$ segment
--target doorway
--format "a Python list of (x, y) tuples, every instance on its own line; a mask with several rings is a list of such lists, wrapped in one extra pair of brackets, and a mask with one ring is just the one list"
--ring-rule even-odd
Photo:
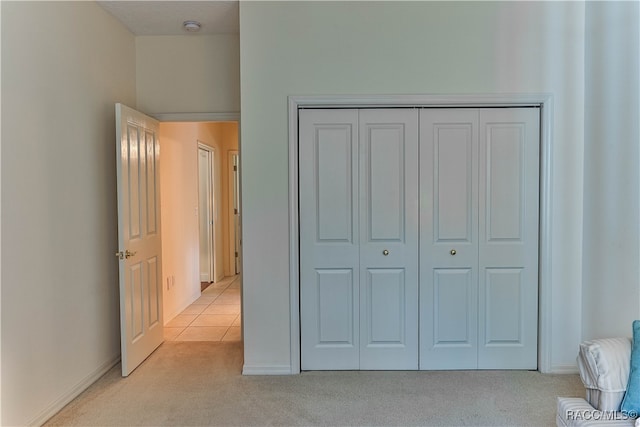
[[(214, 302), (235, 305), (239, 310), (240, 286), (240, 276), (235, 268), (235, 257), (230, 256), (231, 250), (236, 250), (230, 238), (233, 234), (233, 197), (228, 194), (234, 178), (227, 161), (231, 153), (239, 155), (237, 121), (214, 121), (202, 122), (172, 121), (160, 117), (160, 140), (162, 159), (160, 170), (163, 262), (163, 287), (166, 340), (181, 340), (180, 336), (200, 315), (213, 313), (203, 313)], [(214, 338), (221, 339), (221, 330), (207, 329), (213, 327), (200, 318), (199, 332), (206, 332)], [(234, 292), (237, 296), (233, 298), (220, 299), (228, 287), (238, 290), (226, 292), (225, 297)], [(202, 292), (201, 281), (211, 282), (208, 289)], [(230, 319), (237, 327), (240, 322), (240, 314), (238, 309), (237, 319)], [(211, 340), (201, 334), (190, 334), (192, 338), (199, 337), (203, 340)], [(201, 258), (201, 246), (207, 255)], [(214, 326), (230, 328), (231, 324)], [(201, 225), (205, 226), (205, 232), (201, 234)], [(194, 340), (185, 335), (183, 340)], [(237, 310), (230, 307), (222, 307), (227, 310)]]

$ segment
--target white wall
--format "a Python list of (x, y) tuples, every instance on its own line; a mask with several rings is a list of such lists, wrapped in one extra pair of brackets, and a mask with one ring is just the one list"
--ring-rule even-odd
[(553, 152), (553, 210), (551, 216), (553, 230), (552, 305), (551, 370), (560, 371), (574, 369), (576, 350), (581, 334), (581, 292), (584, 99), (584, 3), (572, 2), (240, 2), (242, 111), (243, 259), (245, 366), (254, 370), (286, 369), (290, 364), (289, 321), (287, 96), (324, 94), (525, 93), (549, 92), (554, 95)]
[(147, 114), (164, 113), (238, 112), (240, 108), (239, 38), (237, 34), (211, 35), (192, 34), (181, 36), (142, 36), (136, 37), (137, 94), (138, 108)]
[(114, 104), (119, 101), (135, 107), (135, 45), (133, 36), (110, 15), (92, 2), (3, 2), (2, 7), (2, 233), (2, 425), (20, 425), (42, 422), (60, 408), (74, 392), (78, 392), (119, 358), (119, 327), (117, 243)]
[(640, 106), (640, 7), (638, 2), (586, 2), (586, 77), (585, 146), (584, 246), (583, 339), (589, 339), (610, 336), (631, 336), (631, 321), (640, 318), (639, 248), (640, 218), (638, 191), (639, 176)]

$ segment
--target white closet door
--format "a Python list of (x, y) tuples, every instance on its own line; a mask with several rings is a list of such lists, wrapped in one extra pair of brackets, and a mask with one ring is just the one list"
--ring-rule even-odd
[(539, 169), (539, 108), (509, 108), (505, 109), (480, 109), (479, 219), (480, 223), (479, 238), (479, 327), (479, 341), (478, 368), (483, 369), (537, 369), (538, 277)]
[(539, 145), (539, 108), (500, 108), (474, 110), (438, 109), (422, 111), (420, 121), (420, 320), (420, 369), (536, 369), (537, 364)]
[(418, 369), (418, 358), (418, 176), (418, 112), (413, 109), (389, 110), (360, 110), (360, 349), (360, 369)]
[(301, 110), (299, 116), (301, 369), (535, 369), (537, 360), (539, 108), (503, 108), (491, 109), (413, 109)]
[(358, 110), (301, 110), (299, 114), (300, 266), (301, 352), (302, 370), (345, 369), (359, 369), (359, 261), (358, 196)]
[(421, 110), (420, 122), (420, 369), (473, 369), (477, 368), (478, 242), (477, 186), (478, 142), (478, 111), (455, 109)]

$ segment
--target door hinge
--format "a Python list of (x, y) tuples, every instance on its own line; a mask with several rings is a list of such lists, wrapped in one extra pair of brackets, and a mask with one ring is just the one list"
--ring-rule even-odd
[(235, 209), (234, 207), (234, 214), (238, 215), (236, 214), (238, 214), (238, 209)]
[(235, 164), (233, 167), (233, 171), (237, 171), (237, 167)]
[(235, 252), (235, 256), (237, 259), (238, 255), (238, 252)]

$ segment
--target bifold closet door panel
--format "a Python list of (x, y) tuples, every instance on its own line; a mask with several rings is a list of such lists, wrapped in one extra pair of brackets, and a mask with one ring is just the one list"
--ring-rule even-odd
[(360, 109), (359, 125), (360, 155), (360, 369), (418, 369), (418, 134), (418, 112), (414, 109)]
[(538, 108), (480, 109), (479, 168), (479, 269), (479, 340), (478, 367), (482, 369), (537, 369), (538, 311), (539, 168), (540, 125)]
[(358, 185), (358, 110), (300, 110), (299, 115), (300, 284), (301, 338), (301, 369), (306, 370), (318, 370), (359, 369), (360, 330), (359, 301), (360, 289)]
[(425, 109), (420, 112), (420, 359), (420, 369), (477, 369), (478, 330), (477, 326), (478, 282), (478, 110), (452, 109)]

